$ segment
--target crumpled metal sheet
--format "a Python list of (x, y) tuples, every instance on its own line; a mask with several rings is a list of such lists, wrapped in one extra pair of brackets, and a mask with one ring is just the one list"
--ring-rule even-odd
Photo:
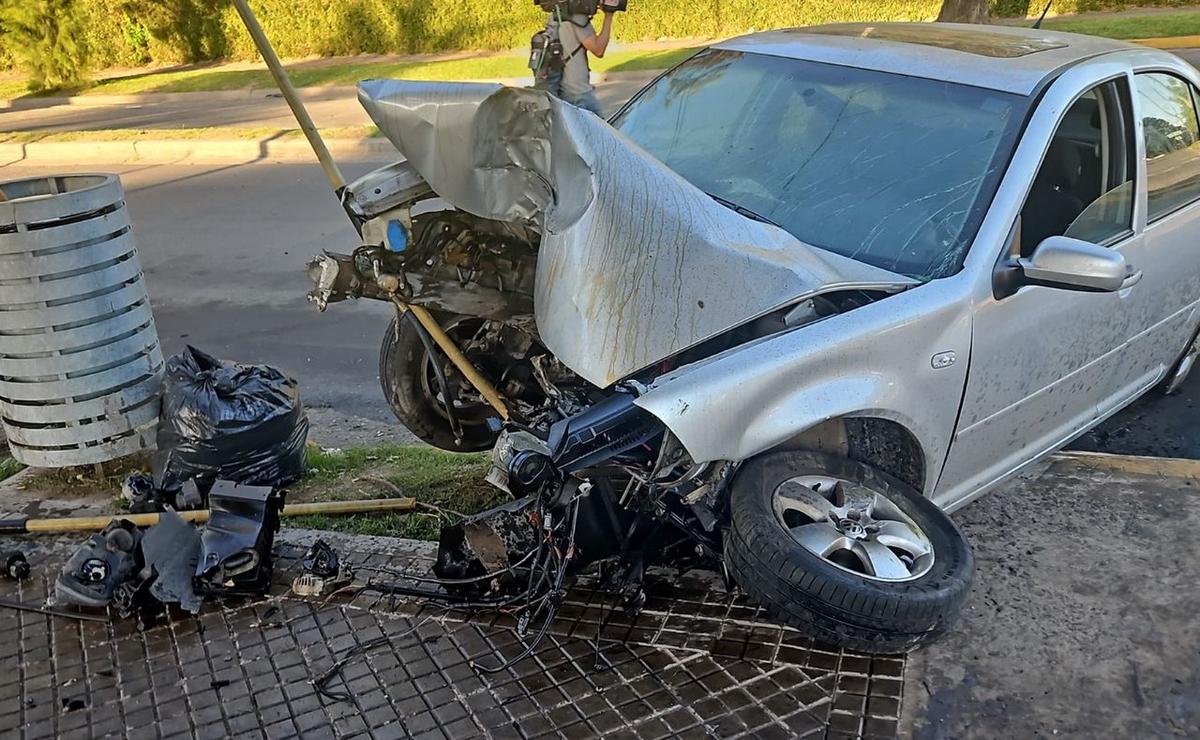
[(779, 228), (743, 217), (711, 199), (595, 116), (535, 90), (487, 84), (414, 82), (379, 80), (359, 84), (359, 100), (382, 131), (442, 198), (463, 210), (487, 219), (532, 221), (543, 233), (536, 274), (535, 311), (541, 341), (568, 367), (597, 386), (605, 386), (749, 320), (831, 286), (908, 284), (912, 280), (805, 244)]

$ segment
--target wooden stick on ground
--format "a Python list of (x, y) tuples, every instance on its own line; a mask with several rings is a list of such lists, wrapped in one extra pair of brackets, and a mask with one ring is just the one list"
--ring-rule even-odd
[[(105, 516), (74, 517), (39, 519), (16, 519), (0, 520), (0, 534), (58, 533), (84, 531), (98, 531), (115, 519), (127, 520), (140, 527), (148, 527), (158, 523), (160, 515), (156, 513), (142, 514), (120, 514)], [(311, 515), (331, 515), (385, 512), (409, 512), (416, 508), (415, 498), (407, 498), (339, 501), (288, 504), (281, 510), (281, 516), (288, 517)], [(178, 511), (181, 517), (189, 522), (202, 523), (208, 520), (210, 512), (206, 510)]]

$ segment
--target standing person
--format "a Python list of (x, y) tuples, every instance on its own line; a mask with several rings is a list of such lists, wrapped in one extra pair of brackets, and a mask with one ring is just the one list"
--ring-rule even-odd
[(565, 64), (562, 70), (558, 96), (565, 101), (603, 117), (603, 111), (590, 80), (589, 53), (600, 59), (604, 56), (610, 41), (616, 4), (601, 0), (598, 8), (604, 12), (600, 33), (596, 32), (589, 17), (581, 14), (563, 15), (558, 23), (558, 36), (562, 45)]

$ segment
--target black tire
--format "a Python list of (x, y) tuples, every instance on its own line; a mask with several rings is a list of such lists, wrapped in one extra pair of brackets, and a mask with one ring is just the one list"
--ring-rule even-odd
[(463, 414), (458, 417), (464, 434), (461, 443), (457, 441), (444, 410), (438, 401), (426, 391), (427, 378), (422, 378), (429, 368), (426, 349), (412, 321), (405, 319), (399, 322), (397, 331), (397, 318), (393, 318), (383, 338), (380, 353), (379, 377), (384, 396), (397, 419), (417, 437), (428, 444), (444, 450), (458, 452), (471, 452), (490, 449), (498, 437), (485, 423), (487, 413)]
[[(725, 559), (730, 575), (746, 594), (763, 606), (771, 616), (832, 645), (871, 653), (902, 653), (938, 638), (953, 624), (969, 593), (974, 568), (973, 557), (964, 535), (945, 513), (907, 484), (865, 464), (832, 455), (801, 451), (770, 454), (750, 461), (739, 470), (731, 488), (731, 525), (726, 534)], [(805, 475), (823, 475), (857, 483), (887, 498), (921, 528), (933, 548), (934, 560), (928, 572), (913, 581), (881, 582), (833, 565), (795, 542), (775, 513), (772, 496), (779, 485), (790, 478)]]

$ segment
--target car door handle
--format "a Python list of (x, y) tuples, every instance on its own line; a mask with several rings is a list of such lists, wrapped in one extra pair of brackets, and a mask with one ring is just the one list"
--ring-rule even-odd
[(1143, 276), (1143, 271), (1139, 269), (1131, 269), (1129, 273), (1125, 278), (1120, 289), (1122, 291), (1128, 290), (1140, 282)]

